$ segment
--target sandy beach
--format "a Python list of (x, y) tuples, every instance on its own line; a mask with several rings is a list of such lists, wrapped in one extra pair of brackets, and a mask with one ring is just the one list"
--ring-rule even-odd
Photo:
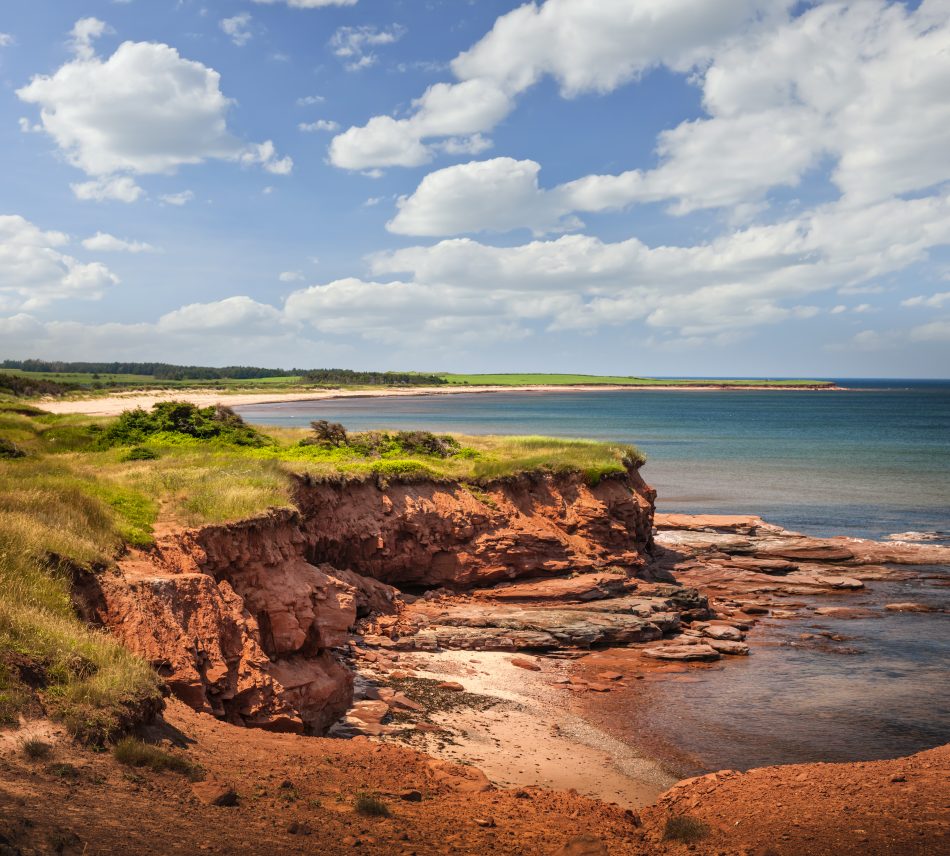
[(677, 781), (653, 760), (637, 753), (634, 749), (591, 724), (586, 717), (568, 712), (567, 691), (553, 682), (570, 677), (572, 661), (532, 657), (541, 671), (536, 672), (513, 666), (511, 654), (481, 651), (445, 651), (437, 653), (416, 653), (405, 656), (401, 662), (419, 677), (461, 683), (467, 692), (501, 700), (486, 710), (461, 710), (435, 714), (432, 719), (446, 731), (440, 734), (418, 732), (410, 742), (427, 753), (450, 761), (478, 766), (494, 784), (508, 788), (540, 786), (562, 791), (574, 790), (581, 794), (635, 809), (649, 804)]
[(39, 401), (39, 406), (50, 413), (114, 416), (125, 410), (138, 407), (148, 409), (158, 402), (172, 400), (185, 401), (204, 407), (220, 403), (235, 407), (258, 404), (350, 398), (398, 397), (493, 393), (530, 393), (630, 391), (673, 391), (682, 392), (705, 391), (785, 391), (806, 389), (812, 391), (840, 391), (840, 387), (793, 387), (759, 386), (727, 387), (713, 385), (705, 386), (672, 386), (658, 385), (642, 386), (620, 385), (524, 385), (520, 386), (468, 386), (416, 387), (358, 390), (352, 389), (320, 389), (303, 392), (281, 393), (243, 393), (224, 390), (142, 390), (114, 393), (100, 397), (61, 400), (51, 399)]

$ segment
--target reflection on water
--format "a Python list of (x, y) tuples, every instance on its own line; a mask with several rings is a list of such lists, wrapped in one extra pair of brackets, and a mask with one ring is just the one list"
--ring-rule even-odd
[[(735, 658), (707, 670), (692, 671), (687, 683), (674, 680), (640, 683), (625, 738), (657, 750), (676, 774), (685, 776), (722, 768), (742, 769), (780, 763), (869, 760), (909, 754), (950, 741), (950, 615), (884, 612), (885, 603), (909, 600), (947, 607), (950, 603), (950, 570), (937, 568), (925, 573), (938, 579), (920, 579), (899, 583), (870, 583), (869, 594), (848, 597), (839, 603), (872, 608), (880, 617), (849, 620), (819, 616), (807, 621), (770, 621), (759, 625), (750, 636), (753, 652), (748, 658)], [(845, 638), (837, 643), (817, 635), (823, 630)], [(829, 605), (826, 598), (813, 604)]]

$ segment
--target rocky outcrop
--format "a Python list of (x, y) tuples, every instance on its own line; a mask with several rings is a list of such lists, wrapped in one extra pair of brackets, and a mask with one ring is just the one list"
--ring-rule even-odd
[[(524, 577), (541, 579), (534, 586), (554, 583), (556, 574), (597, 571), (588, 582), (568, 584), (581, 600), (621, 593), (630, 575), (645, 568), (652, 537), (653, 491), (632, 472), (589, 487), (579, 474), (528, 474), (477, 488), (450, 482), (394, 483), (299, 480), (296, 491), (297, 510), (279, 510), (250, 520), (161, 535), (152, 550), (130, 554), (114, 571), (85, 580), (77, 594), (87, 618), (111, 629), (123, 642), (155, 665), (173, 693), (194, 708), (236, 723), (280, 731), (323, 732), (345, 712), (352, 700), (353, 677), (339, 655), (360, 618), (397, 615), (405, 605), (393, 585), (463, 588)], [(495, 628), (522, 640), (515, 648), (654, 638), (657, 626), (639, 616), (552, 616), (549, 630), (514, 626)], [(472, 632), (462, 616), (451, 633), (457, 636)], [(543, 597), (543, 589), (528, 590), (527, 595)], [(567, 631), (553, 627), (567, 620)]]

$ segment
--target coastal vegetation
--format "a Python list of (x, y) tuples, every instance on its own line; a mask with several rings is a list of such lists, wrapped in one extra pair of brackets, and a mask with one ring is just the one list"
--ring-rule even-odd
[(161, 684), (152, 669), (105, 633), (90, 628), (77, 617), (71, 598), (71, 587), (87, 573), (104, 573), (126, 549), (151, 545), (157, 520), (179, 527), (242, 519), (272, 508), (293, 506), (293, 476), (383, 481), (455, 480), (477, 495), (479, 484), (529, 471), (578, 472), (591, 484), (644, 462), (634, 446), (540, 437), (463, 437), (422, 432), (350, 432), (334, 423), (316, 423), (309, 429), (256, 429), (229, 408), (163, 401), (148, 411), (133, 409), (112, 420), (50, 414), (16, 400), (0, 402), (0, 438), (18, 454), (0, 459), (0, 725), (14, 725), (22, 713), (43, 712), (65, 723), (73, 736), (100, 744), (119, 736), (141, 710), (159, 704)]
[(165, 363), (67, 362), (36, 360), (5, 360), (0, 363), (0, 393), (24, 397), (61, 396), (87, 396), (103, 390), (190, 389), (213, 389), (228, 392), (292, 392), (328, 388), (367, 389), (461, 386), (578, 386), (681, 387), (710, 386), (736, 388), (766, 386), (780, 388), (833, 386), (832, 382), (797, 379), (748, 379), (664, 378), (538, 373), (466, 374), (427, 372), (359, 371), (347, 369), (275, 369), (241, 366), (221, 367), (179, 366)]

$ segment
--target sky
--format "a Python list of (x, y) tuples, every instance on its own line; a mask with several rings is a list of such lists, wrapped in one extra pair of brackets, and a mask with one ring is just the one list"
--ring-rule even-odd
[(950, 0), (825, 2), (762, 0), (552, 0), (534, 3), (458, 0), (4, 0), (0, 19), (0, 358), (163, 361), (188, 364), (474, 372), (570, 372), (683, 376), (950, 377)]

